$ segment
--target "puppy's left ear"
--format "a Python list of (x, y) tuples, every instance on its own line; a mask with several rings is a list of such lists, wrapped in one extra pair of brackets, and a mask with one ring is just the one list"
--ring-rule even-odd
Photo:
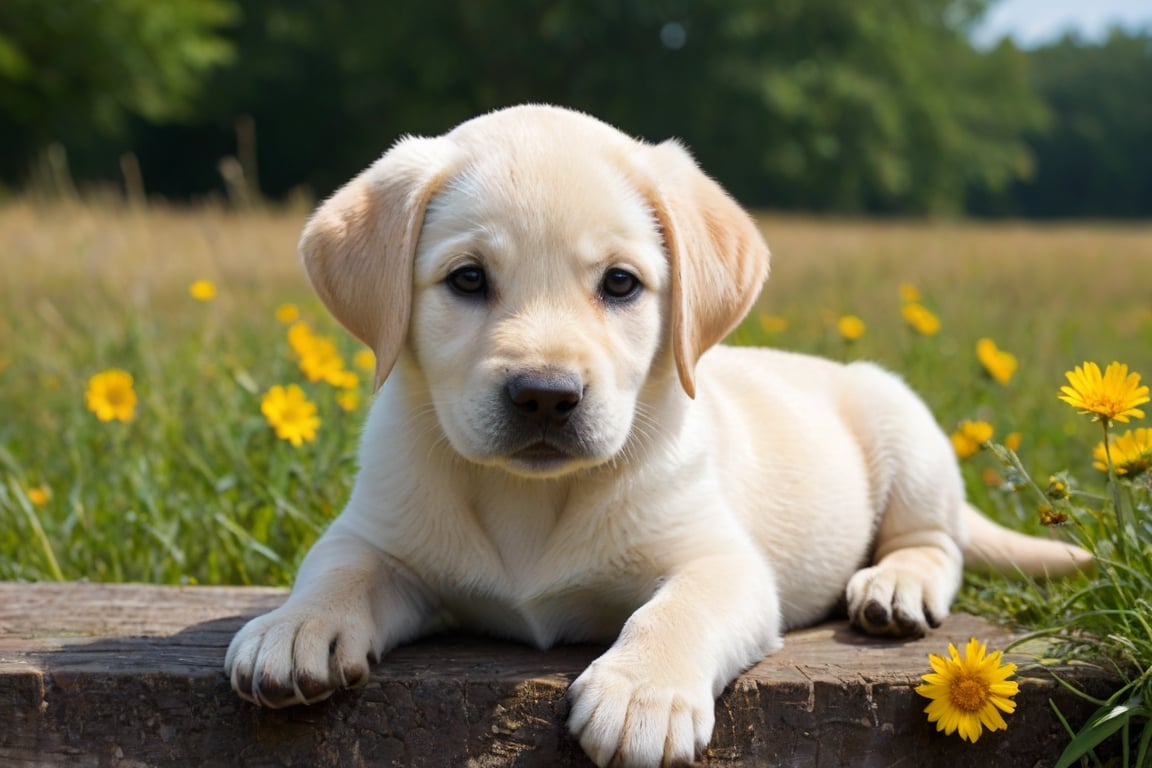
[(404, 137), (379, 160), (327, 199), (307, 221), (298, 247), (314, 289), (333, 315), (354, 335), (373, 349), (376, 357), (375, 388), (379, 387), (391, 372), (407, 335), (412, 298), (413, 262), (426, 207), (434, 194), (440, 189), (455, 164), (456, 146), (446, 138)]
[(757, 298), (769, 268), (769, 250), (752, 218), (714, 181), (703, 173), (685, 148), (674, 140), (647, 149), (644, 164), (649, 175), (647, 193), (661, 227), (671, 263), (671, 335), (678, 373), (684, 391), (695, 398), (695, 367), (702, 353), (719, 342), (740, 323)]

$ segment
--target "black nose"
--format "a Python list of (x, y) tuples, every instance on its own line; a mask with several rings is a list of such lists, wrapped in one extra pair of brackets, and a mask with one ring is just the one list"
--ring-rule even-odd
[(566, 420), (582, 399), (583, 383), (578, 375), (570, 373), (527, 373), (511, 377), (506, 386), (506, 392), (509, 400), (517, 411), (534, 420), (545, 422), (560, 423)]

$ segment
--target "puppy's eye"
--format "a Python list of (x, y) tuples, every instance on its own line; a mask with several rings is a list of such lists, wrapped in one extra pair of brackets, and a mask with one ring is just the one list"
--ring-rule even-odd
[(600, 293), (604, 300), (615, 302), (627, 301), (635, 297), (639, 293), (642, 285), (638, 277), (623, 269), (614, 268), (606, 271), (600, 286)]
[(459, 295), (473, 297), (483, 297), (487, 292), (487, 281), (485, 272), (480, 266), (470, 265), (456, 269), (449, 274), (446, 281), (450, 288)]

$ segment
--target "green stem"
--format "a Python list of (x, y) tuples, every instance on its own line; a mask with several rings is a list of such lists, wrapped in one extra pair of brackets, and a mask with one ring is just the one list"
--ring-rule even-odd
[(1109, 430), (1109, 418), (1101, 417), (1104, 435), (1104, 449), (1108, 474), (1108, 483), (1112, 498), (1118, 533), (1116, 540), (1117, 548), (1123, 555), (1126, 551), (1126, 528), (1119, 489), (1119, 485), (1110, 449)]
[(1013, 466), (1031, 487), (1041, 501), (1045, 503), (1049, 500), (1043, 489), (1041, 489), (1024, 467), (1017, 454), (1009, 448), (1004, 447), (1003, 452)]

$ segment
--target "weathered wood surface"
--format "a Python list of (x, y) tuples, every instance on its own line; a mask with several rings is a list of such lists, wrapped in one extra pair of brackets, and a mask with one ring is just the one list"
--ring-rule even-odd
[[(543, 652), (517, 645), (460, 637), (433, 638), (395, 651), (377, 666), (368, 686), (318, 705), (281, 711), (259, 710), (234, 696), (222, 671), (225, 648), (244, 620), (279, 604), (286, 593), (268, 589), (0, 583), (0, 766), (314, 766), (407, 765), (422, 766), (590, 766), (564, 729), (567, 686), (603, 648), (576, 645)], [(1053, 698), (1072, 722), (1082, 722), (1092, 706), (1067, 691), (1025, 656), (1016, 656), (1022, 690), (1008, 730), (984, 735), (974, 746), (935, 732), (922, 713), (926, 701), (911, 691), (927, 668), (927, 655), (976, 636), (1001, 649), (1011, 636), (978, 619), (955, 615), (927, 639), (912, 642), (876, 641), (835, 622), (789, 634), (784, 649), (746, 672), (721, 695), (707, 765), (806, 766), (1049, 766), (1068, 740), (1048, 703)], [(1099, 695), (1111, 682), (1087, 666), (1061, 672)]]

